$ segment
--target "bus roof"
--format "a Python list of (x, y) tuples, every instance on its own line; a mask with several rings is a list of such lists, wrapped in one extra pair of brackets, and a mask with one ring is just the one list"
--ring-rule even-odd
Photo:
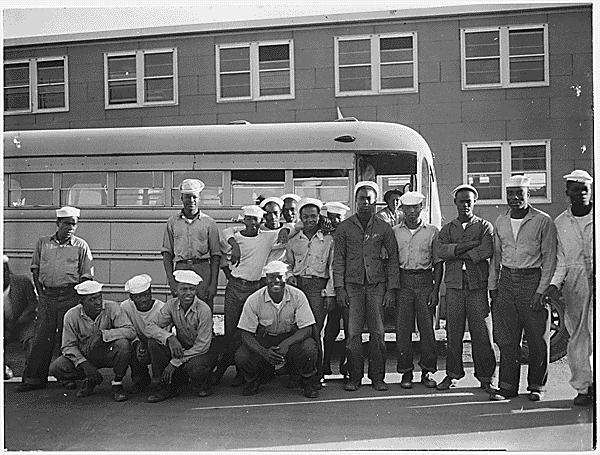
[(257, 124), (202, 125), (150, 127), (9, 131), (4, 133), (4, 154), (6, 158), (48, 156), (171, 154), (245, 153), (349, 151), (357, 152), (402, 151), (420, 152), (431, 159), (431, 152), (426, 142), (418, 132), (406, 126), (394, 123), (358, 121), (336, 121), (332, 122)]

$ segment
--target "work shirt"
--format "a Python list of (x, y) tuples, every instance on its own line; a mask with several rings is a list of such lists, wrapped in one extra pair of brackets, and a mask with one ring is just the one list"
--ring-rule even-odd
[(268, 288), (265, 286), (249, 296), (244, 305), (237, 328), (256, 334), (260, 325), (266, 334), (273, 336), (293, 332), (316, 323), (305, 294), (300, 290), (291, 286), (285, 286), (283, 298), (280, 304), (276, 305), (268, 292)]
[(152, 306), (148, 311), (144, 312), (139, 311), (131, 299), (128, 299), (120, 303), (121, 309), (125, 312), (136, 331), (136, 337), (133, 341), (141, 341), (145, 344), (147, 344), (148, 340), (151, 336), (146, 326), (152, 321), (157, 319), (160, 309), (166, 304), (163, 302), (155, 299)]
[(195, 297), (193, 302), (186, 312), (184, 311), (178, 298), (169, 299), (159, 311), (155, 320), (150, 321), (147, 327), (150, 337), (156, 339), (163, 345), (167, 345), (167, 339), (171, 336), (175, 336), (168, 329), (172, 324), (176, 330), (176, 336), (184, 349), (182, 359), (172, 358), (170, 363), (177, 367), (194, 357), (208, 352), (210, 348), (213, 334), (213, 319), (211, 310), (205, 302)]
[(404, 213), (400, 210), (393, 212), (388, 208), (390, 207), (386, 207), (376, 213), (376, 217), (377, 216), (387, 223), (391, 227), (398, 225), (404, 218)]
[[(557, 253), (557, 262), (555, 271), (550, 284), (554, 285), (561, 289), (563, 282), (567, 278), (571, 276), (576, 277), (583, 268), (589, 281), (593, 278), (593, 209), (590, 214), (583, 217), (575, 217), (572, 213), (571, 206), (557, 217), (554, 223), (556, 227), (558, 240)], [(582, 221), (583, 226), (582, 230), (578, 221)]]
[(289, 265), (291, 274), (295, 276), (308, 277), (316, 277), (328, 279), (325, 291), (325, 296), (335, 296), (335, 292), (333, 286), (333, 282), (330, 278), (330, 272), (333, 267), (333, 252), (334, 240), (332, 235), (325, 235), (319, 230), (309, 239), (302, 231), (288, 242), (284, 262)]
[(65, 244), (60, 244), (56, 234), (50, 236), (43, 236), (39, 238), (33, 252), (31, 271), (39, 269), (39, 280), (42, 285), (46, 287), (60, 287), (77, 284), (81, 282), (83, 278), (92, 279), (94, 273), (92, 261), (92, 253), (86, 241), (73, 235)]
[[(445, 283), (447, 288), (456, 289), (487, 289), (489, 270), (488, 260), (493, 256), (493, 227), (491, 223), (474, 215), (467, 223), (464, 229), (458, 218), (443, 226), (438, 237), (438, 256), (445, 261)], [(469, 250), (465, 254), (470, 258), (466, 260), (457, 257), (455, 252), (458, 244), (478, 240), (480, 245)], [(462, 281), (465, 276), (467, 282)]]
[(542, 294), (549, 284), (555, 270), (556, 262), (557, 240), (555, 225), (546, 213), (529, 206), (529, 210), (522, 223), (516, 239), (514, 238), (510, 218), (510, 210), (498, 216), (494, 228), (494, 254), (489, 276), (488, 289), (493, 290), (498, 289), (499, 272), (501, 266), (513, 269), (521, 269), (542, 268), (541, 277), (536, 293)]
[[(399, 289), (398, 251), (392, 228), (382, 220), (375, 216), (371, 217), (365, 230), (362, 226), (356, 214), (339, 224), (334, 234), (335, 245), (334, 250), (334, 263), (333, 267), (334, 287), (344, 287), (346, 283), (350, 283), (362, 285), (366, 283), (371, 284), (386, 283), (387, 289)], [(382, 245), (388, 253), (388, 258), (385, 262), (381, 256)]]
[(215, 220), (199, 211), (197, 215), (191, 220), (185, 217), (182, 210), (180, 213), (172, 216), (168, 219), (163, 239), (162, 253), (170, 253), (173, 257), (175, 263), (183, 260), (196, 259), (208, 259), (212, 256), (221, 256), (219, 240), (219, 232)]
[(107, 343), (120, 339), (134, 340), (136, 334), (135, 329), (125, 313), (121, 309), (120, 305), (115, 302), (103, 300), (102, 309), (98, 316), (93, 320), (85, 313), (81, 303), (65, 312), (61, 350), (63, 355), (69, 359), (77, 366), (87, 360), (86, 356), (90, 354), (91, 347), (88, 343), (93, 335), (98, 331), (102, 331), (102, 340)]
[(399, 265), (400, 269), (419, 270), (431, 270), (435, 264), (441, 262), (437, 250), (437, 246), (439, 230), (436, 226), (421, 221), (414, 233), (403, 222), (393, 228), (393, 231), (397, 244)]
[(223, 242), (231, 248), (227, 241), (233, 237), (239, 246), (241, 255), (239, 264), (235, 266), (229, 265), (231, 270), (232, 276), (249, 281), (257, 281), (261, 278), (263, 268), (266, 264), (272, 249), (277, 244), (278, 230), (266, 231), (259, 231), (255, 237), (246, 237), (234, 228), (227, 228), (222, 231), (221, 237)]

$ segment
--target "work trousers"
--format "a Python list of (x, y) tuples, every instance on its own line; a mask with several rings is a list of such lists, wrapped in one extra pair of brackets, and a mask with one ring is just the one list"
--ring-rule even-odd
[[(330, 365), (332, 354), (336, 340), (341, 328), (340, 321), (343, 317), (344, 336), (346, 339), (348, 332), (348, 312), (346, 308), (336, 304), (334, 308), (328, 312), (324, 333), (323, 365)], [(345, 348), (340, 360), (340, 373), (345, 374), (347, 370)]]
[(26, 361), (22, 382), (34, 385), (43, 385), (47, 384), (50, 363), (51, 363), (54, 349), (57, 344), (60, 349), (62, 342), (63, 321), (65, 313), (71, 308), (78, 304), (79, 298), (73, 287), (68, 287), (47, 289), (45, 293), (39, 297), (38, 314), (31, 351)]
[[(291, 345), (285, 357), (286, 364), (290, 373), (300, 375), (306, 379), (311, 378), (315, 375), (317, 371), (316, 366), (318, 349), (314, 338), (309, 337), (300, 342)], [(275, 367), (269, 363), (266, 359), (256, 352), (252, 350), (246, 345), (242, 344), (235, 354), (235, 362), (238, 367), (243, 373), (247, 381), (252, 381), (257, 379), (262, 383), (266, 383), (273, 379), (275, 372)], [(266, 349), (279, 344), (294, 333), (286, 333), (275, 336), (265, 335), (256, 336), (256, 340)]]
[(458, 289), (446, 288), (446, 316), (447, 350), (446, 375), (453, 379), (459, 379), (465, 376), (462, 358), (463, 348), (463, 340), (465, 329), (465, 322), (468, 321), (474, 366), (474, 375), (480, 382), (491, 382), (496, 366), (496, 360), (492, 345), (492, 329), (491, 312), (486, 288), (478, 289)]
[(197, 286), (196, 294), (198, 298), (205, 302), (213, 312), (213, 299), (209, 299), (207, 295), (208, 288), (207, 284), (211, 281), (211, 274), (210, 259), (206, 259), (194, 264), (190, 264), (185, 261), (176, 262), (174, 270), (192, 270), (202, 277), (202, 281)]
[(534, 312), (531, 307), (540, 279), (541, 269), (511, 269), (503, 267), (500, 273), (497, 300), (492, 307), (494, 340), (500, 350), (499, 387), (505, 390), (519, 392), (521, 340), (524, 332), (529, 348), (528, 391), (543, 392), (547, 379), (549, 356), (550, 325), (548, 309), (544, 308), (538, 312)]
[[(131, 344), (129, 340), (122, 338), (109, 343), (103, 343), (99, 346), (93, 348), (86, 358), (92, 364), (97, 368), (112, 368), (115, 374), (115, 378), (122, 379), (125, 375), (130, 362), (130, 358), (132, 354)], [(60, 381), (72, 381), (85, 379), (84, 371), (80, 366), (76, 366), (71, 360), (63, 355), (62, 355), (50, 364), (50, 373)]]
[(397, 292), (396, 311), (396, 333), (397, 369), (398, 373), (406, 373), (414, 370), (413, 357), (412, 334), (416, 318), (420, 339), (420, 347), (421, 351), (419, 365), (423, 373), (430, 372), (434, 374), (437, 370), (437, 349), (433, 323), (434, 309), (426, 305), (433, 288), (433, 276), (431, 270), (417, 273), (401, 270), (401, 289)]
[(146, 358), (141, 363), (137, 358), (133, 342), (132, 345), (132, 353), (130, 362), (131, 374), (131, 378), (134, 384), (145, 385), (149, 385), (151, 382), (151, 378), (148, 369), (148, 365), (152, 365), (152, 377), (159, 377), (162, 372), (155, 369), (156, 362), (153, 362), (153, 353), (149, 348), (149, 341), (147, 338), (145, 342), (141, 341), (147, 352)]
[(371, 284), (360, 284), (346, 283), (346, 290), (349, 302), (348, 315), (348, 334), (346, 340), (346, 354), (349, 362), (348, 369), (351, 383), (360, 384), (364, 373), (364, 362), (362, 344), (362, 332), (366, 318), (369, 334), (369, 358), (368, 377), (373, 381), (383, 381), (385, 376), (386, 350), (384, 337), (385, 333), (383, 321), (384, 310), (382, 305), (386, 287), (385, 283)]
[(322, 295), (322, 291), (327, 285), (327, 278), (313, 277), (308, 278), (297, 276), (297, 282), (298, 288), (303, 291), (307, 298), (316, 322), (313, 327), (313, 331), (312, 335), (316, 342), (318, 350), (317, 365), (317, 378), (321, 380), (324, 376), (323, 371), (323, 342), (321, 334), (323, 330), (324, 322), (326, 316), (325, 299)]
[[(170, 385), (163, 385), (163, 387), (174, 388), (185, 383), (189, 380), (193, 386), (200, 389), (204, 389), (210, 385), (211, 375), (213, 369), (215, 365), (216, 355), (212, 346), (207, 353), (192, 357), (175, 370), (172, 380)], [(160, 376), (169, 363), (172, 357), (168, 346), (163, 345), (154, 339), (150, 339), (148, 345), (153, 364), (153, 371)]]

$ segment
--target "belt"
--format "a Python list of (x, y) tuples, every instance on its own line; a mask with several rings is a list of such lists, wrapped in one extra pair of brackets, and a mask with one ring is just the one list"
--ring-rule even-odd
[(329, 278), (315, 276), (311, 275), (307, 275), (309, 276), (296, 276), (296, 278), (305, 279), (313, 279), (326, 280)]
[(255, 281), (247, 280), (237, 277), (233, 276), (231, 278), (245, 285), (254, 285), (260, 283), (260, 280), (253, 280)]
[(182, 263), (185, 264), (198, 264), (207, 261), (209, 261), (210, 258), (205, 258), (201, 259), (186, 259), (175, 262), (178, 264)]
[(520, 269), (515, 268), (511, 268), (503, 266), (502, 265), (502, 269), (504, 269), (512, 273), (531, 274), (542, 271), (540, 267), (536, 268), (518, 268)]
[(67, 285), (56, 287), (47, 287), (49, 286), (44, 287), (44, 295), (58, 295), (65, 294), (73, 292), (75, 292), (74, 287), (77, 284), (69, 284), (71, 285)]
[(420, 274), (431, 273), (431, 269), (401, 269), (401, 272), (409, 274)]

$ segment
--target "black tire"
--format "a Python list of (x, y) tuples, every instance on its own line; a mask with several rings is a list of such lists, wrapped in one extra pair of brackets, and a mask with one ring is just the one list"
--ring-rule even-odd
[[(549, 303), (551, 314), (551, 323), (550, 354), (550, 362), (554, 362), (564, 357), (567, 352), (567, 344), (569, 339), (569, 335), (564, 322), (564, 312), (565, 304), (563, 298), (554, 298)], [(528, 363), (529, 350), (528, 349), (527, 341), (524, 337), (522, 341), (521, 358), (521, 363)]]

